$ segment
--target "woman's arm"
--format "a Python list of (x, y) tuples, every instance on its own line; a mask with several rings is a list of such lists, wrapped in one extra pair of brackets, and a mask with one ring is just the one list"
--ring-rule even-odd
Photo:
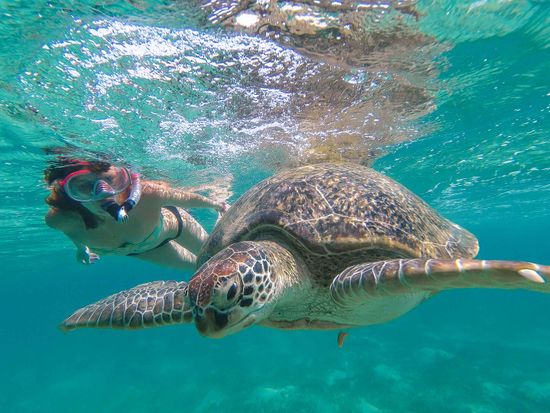
[(86, 264), (92, 264), (100, 259), (98, 255), (94, 253), (85, 245), (73, 239), (70, 234), (71, 230), (74, 230), (78, 223), (75, 221), (73, 216), (55, 208), (50, 208), (45, 217), (46, 224), (52, 228), (64, 232), (77, 248), (76, 255), (76, 260), (81, 263)]
[(186, 209), (191, 208), (211, 208), (221, 213), (226, 212), (230, 205), (225, 202), (213, 200), (196, 193), (161, 185), (147, 185), (146, 190), (152, 196), (159, 200), (162, 205), (172, 205)]

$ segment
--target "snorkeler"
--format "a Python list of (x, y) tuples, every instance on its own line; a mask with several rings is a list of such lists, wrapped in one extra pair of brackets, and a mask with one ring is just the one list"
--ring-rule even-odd
[(45, 169), (45, 178), (52, 191), (45, 202), (51, 206), (45, 218), (48, 226), (63, 232), (70, 238), (77, 248), (76, 258), (81, 263), (92, 264), (105, 254), (131, 256), (162, 265), (182, 269), (194, 269), (197, 255), (208, 234), (204, 229), (184, 208), (212, 208), (222, 214), (230, 207), (227, 203), (215, 201), (193, 192), (172, 188), (164, 182), (140, 180), (140, 175), (124, 167), (117, 167), (102, 161), (83, 162), (71, 160)]

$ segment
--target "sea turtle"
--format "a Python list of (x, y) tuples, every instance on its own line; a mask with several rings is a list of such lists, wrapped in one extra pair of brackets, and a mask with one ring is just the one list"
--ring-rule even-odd
[(544, 278), (550, 277), (550, 267), (525, 262), (473, 260), (478, 251), (478, 242), (472, 234), (441, 216), (411, 192), (391, 179), (369, 168), (350, 164), (322, 164), (302, 167), (284, 172), (267, 179), (248, 190), (218, 222), (199, 256), (200, 267), (189, 281), (154, 281), (113, 295), (77, 311), (63, 322), (61, 328), (67, 330), (83, 327), (138, 328), (195, 322), (200, 334), (216, 338), (237, 332), (254, 324), (285, 329), (338, 329), (382, 323), (400, 316), (440, 291), (455, 288), (523, 288), (549, 293), (550, 289)]

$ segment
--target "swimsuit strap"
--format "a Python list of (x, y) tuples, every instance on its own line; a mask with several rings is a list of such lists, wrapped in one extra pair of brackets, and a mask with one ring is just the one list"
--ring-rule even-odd
[(169, 240), (173, 240), (179, 238), (183, 230), (184, 224), (183, 219), (180, 214), (178, 208), (174, 206), (166, 206), (162, 208), (164, 208), (168, 210), (173, 213), (176, 218), (178, 222), (178, 230), (176, 236)]

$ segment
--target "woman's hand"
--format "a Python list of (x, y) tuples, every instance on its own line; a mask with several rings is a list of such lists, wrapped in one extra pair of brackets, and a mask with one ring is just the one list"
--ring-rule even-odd
[(216, 209), (219, 213), (221, 215), (222, 215), (226, 212), (227, 212), (230, 207), (230, 203), (229, 205), (228, 203), (224, 201), (220, 203)]
[(94, 263), (99, 260), (100, 260), (100, 258), (98, 254), (92, 252), (87, 246), (81, 246), (83, 247), (77, 249), (76, 257), (77, 261), (81, 263), (86, 265), (90, 265)]
[(216, 209), (218, 213), (218, 216), (216, 222), (217, 224), (219, 220), (220, 220), (222, 216), (230, 207), (230, 205), (226, 202), (221, 202)]

